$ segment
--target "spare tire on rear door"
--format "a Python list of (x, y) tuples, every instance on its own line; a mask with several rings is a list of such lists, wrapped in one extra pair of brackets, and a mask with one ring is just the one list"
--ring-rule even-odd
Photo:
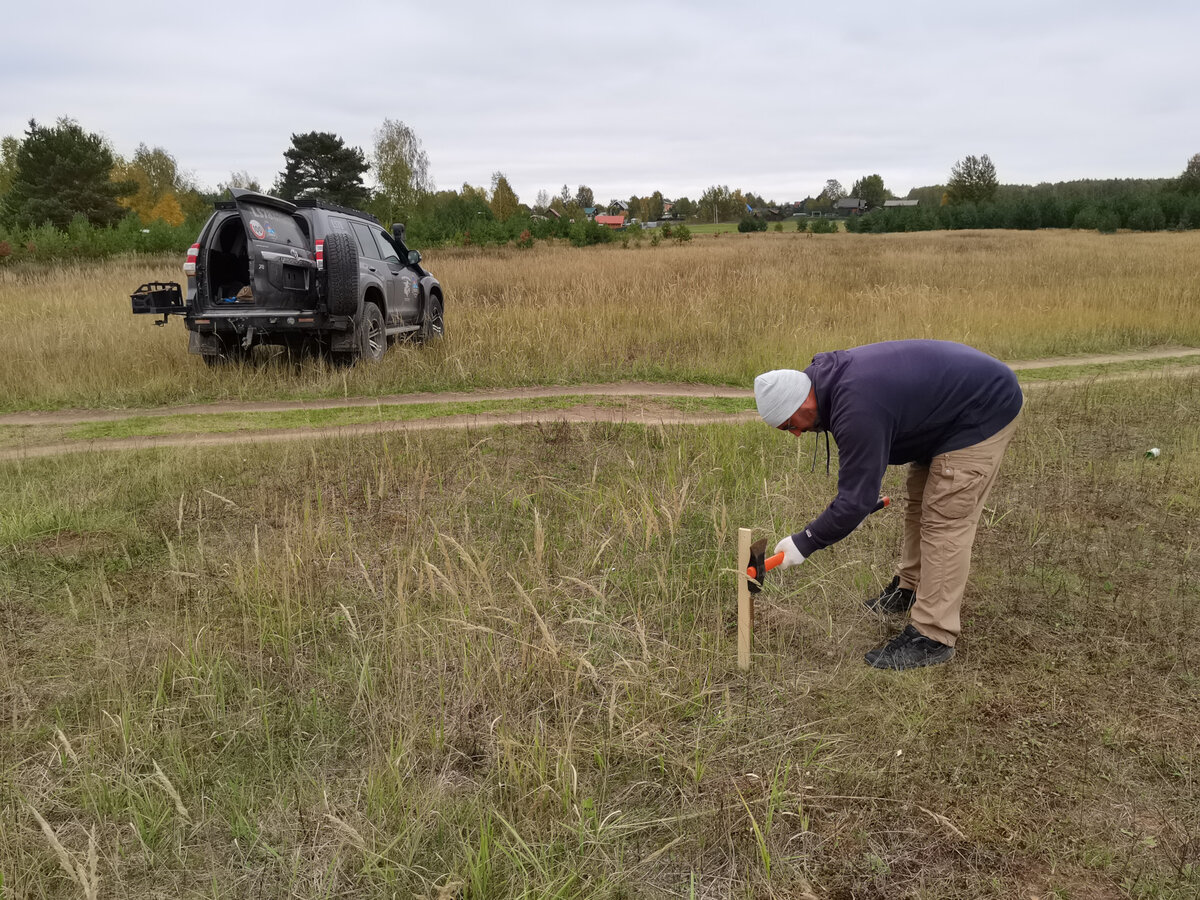
[(358, 310), (358, 295), (359, 279), (358, 250), (353, 236), (343, 233), (328, 233), (324, 239), (323, 252), (326, 275), (328, 306), (332, 315), (355, 315)]

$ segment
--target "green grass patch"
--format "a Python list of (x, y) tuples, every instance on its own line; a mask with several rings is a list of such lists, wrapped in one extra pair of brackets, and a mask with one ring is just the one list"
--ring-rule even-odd
[(240, 431), (330, 427), (439, 418), (500, 412), (515, 412), (550, 409), (567, 409), (593, 400), (582, 395), (533, 399), (320, 408), (272, 412), (247, 412), (161, 416), (136, 416), (123, 420), (85, 423), (70, 427), (65, 436), (73, 440), (86, 440), (191, 433), (224, 433)]
[(755, 403), (753, 396), (742, 398), (682, 397), (673, 397), (655, 398), (660, 402), (685, 413), (724, 413), (732, 415), (756, 410)]

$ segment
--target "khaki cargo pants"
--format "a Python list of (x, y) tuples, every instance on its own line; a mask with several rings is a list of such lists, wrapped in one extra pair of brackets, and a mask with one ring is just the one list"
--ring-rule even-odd
[(994, 483), (1003, 456), (1019, 420), (1019, 415), (997, 434), (977, 444), (934, 457), (929, 465), (909, 464), (902, 554), (897, 573), (900, 587), (915, 589), (915, 600), (911, 612), (911, 623), (925, 636), (953, 647), (961, 630), (960, 611), (969, 572), (972, 547), (982, 509)]

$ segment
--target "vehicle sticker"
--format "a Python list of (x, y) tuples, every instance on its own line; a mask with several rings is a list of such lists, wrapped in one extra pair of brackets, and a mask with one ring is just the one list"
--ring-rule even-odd
[(262, 224), (261, 224), (256, 220), (251, 220), (249, 223), (249, 227), (253, 235), (257, 238), (261, 240), (265, 238), (267, 233)]
[(275, 237), (276, 233), (273, 227), (268, 223), (266, 226), (267, 235), (272, 238)]

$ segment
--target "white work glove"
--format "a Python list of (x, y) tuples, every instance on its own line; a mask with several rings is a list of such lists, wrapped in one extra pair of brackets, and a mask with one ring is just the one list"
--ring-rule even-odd
[(784, 569), (804, 563), (805, 557), (800, 553), (791, 536), (787, 536), (776, 545), (774, 552), (776, 554), (783, 552), (784, 556), (779, 568)]

